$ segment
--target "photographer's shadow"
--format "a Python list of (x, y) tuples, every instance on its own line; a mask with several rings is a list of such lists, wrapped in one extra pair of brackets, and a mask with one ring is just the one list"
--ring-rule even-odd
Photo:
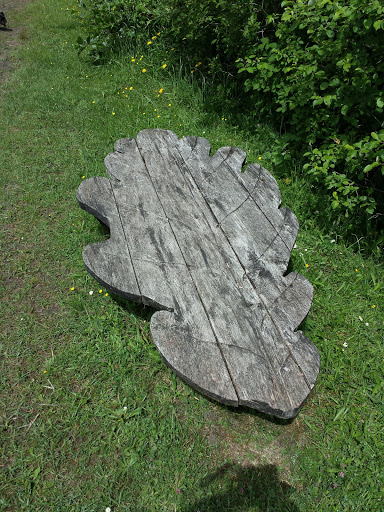
[(226, 463), (214, 473), (204, 478), (199, 484), (200, 489), (205, 489), (207, 496), (197, 500), (192, 504), (181, 504), (180, 511), (185, 512), (224, 512), (228, 511), (255, 512), (300, 512), (290, 498), (295, 490), (286, 483), (279, 480), (277, 468), (273, 465), (253, 466), (238, 466), (233, 463)]

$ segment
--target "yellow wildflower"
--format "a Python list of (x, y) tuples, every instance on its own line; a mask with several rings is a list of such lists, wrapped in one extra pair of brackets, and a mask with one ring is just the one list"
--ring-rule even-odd
[(168, 66), (167, 65), (166, 63), (162, 65), (163, 70), (164, 69)]
[(142, 69), (142, 72), (145, 73), (147, 71), (144, 67), (144, 69)]

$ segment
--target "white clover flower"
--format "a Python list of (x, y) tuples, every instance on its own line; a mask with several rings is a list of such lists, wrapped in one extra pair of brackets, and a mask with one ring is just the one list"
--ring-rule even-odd
[(346, 342), (344, 342), (343, 345), (344, 347), (348, 347), (348, 343)]
[(89, 295), (94, 295), (92, 294), (94, 293), (92, 289), (90, 292), (89, 290)]

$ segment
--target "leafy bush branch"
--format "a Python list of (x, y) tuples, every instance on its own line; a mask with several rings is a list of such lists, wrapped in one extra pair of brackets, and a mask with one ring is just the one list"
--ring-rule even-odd
[(333, 208), (347, 216), (360, 212), (372, 215), (377, 209), (382, 198), (384, 167), (384, 132), (383, 127), (384, 87), (384, 6), (379, 0), (368, 3), (361, 0), (342, 1), (324, 0), (297, 1), (283, 1), (284, 13), (269, 16), (267, 21), (274, 26), (273, 35), (258, 41), (250, 32), (246, 34), (253, 42), (252, 51), (246, 56), (238, 59), (239, 71), (247, 76), (244, 82), (247, 91), (253, 95), (255, 108), (283, 127), (282, 145), (289, 149), (275, 156), (275, 163), (294, 157), (304, 160), (303, 168), (308, 178), (329, 189)]

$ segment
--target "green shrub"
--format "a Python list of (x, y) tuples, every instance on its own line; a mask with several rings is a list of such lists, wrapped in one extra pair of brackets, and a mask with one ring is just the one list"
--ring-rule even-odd
[(86, 33), (85, 37), (78, 36), (77, 45), (79, 52), (86, 50), (94, 63), (105, 62), (116, 51), (120, 51), (128, 44), (137, 43), (142, 37), (147, 37), (151, 30), (158, 30), (162, 19), (168, 18), (170, 12), (167, 3), (156, 2), (152, 0), (90, 0), (86, 2), (79, 0), (80, 15)]
[(278, 2), (268, 1), (263, 8), (259, 1), (229, 0), (208, 0), (201, 2), (194, 0), (169, 0), (168, 4), (172, 7), (172, 16), (167, 31), (168, 37), (183, 59), (191, 63), (202, 62), (208, 73), (217, 72), (236, 71), (236, 58), (244, 52), (244, 45), (249, 45), (248, 41), (244, 36), (244, 31), (248, 24), (259, 28), (264, 11), (268, 7), (272, 13), (272, 6), (278, 8)]
[(253, 28), (261, 31), (261, 24), (265, 23), (266, 14), (280, 11), (280, 2), (276, 0), (265, 0), (262, 4), (257, 0), (232, 0), (208, 0), (201, 2), (194, 0), (93, 0), (78, 0), (86, 36), (78, 40), (79, 50), (87, 49), (96, 62), (125, 44), (142, 40), (156, 32), (161, 31), (162, 37), (170, 47), (175, 49), (174, 55), (193, 67), (199, 61), (207, 73), (215, 71), (230, 71), (237, 73), (236, 58), (246, 53), (244, 45), (249, 45), (248, 38), (244, 37), (244, 31)]
[(244, 33), (254, 45), (246, 57), (238, 59), (239, 71), (246, 74), (245, 87), (253, 96), (254, 108), (267, 116), (282, 129), (281, 145), (273, 156), (276, 164), (293, 157), (304, 157), (304, 171), (309, 178), (329, 190), (333, 208), (347, 216), (364, 211), (370, 216), (376, 211), (383, 187), (384, 151), (383, 109), (384, 105), (384, 4), (377, 0), (369, 3), (363, 0), (298, 0), (282, 2), (284, 13), (269, 16), (267, 21), (274, 27), (272, 35), (261, 39), (251, 30)]

